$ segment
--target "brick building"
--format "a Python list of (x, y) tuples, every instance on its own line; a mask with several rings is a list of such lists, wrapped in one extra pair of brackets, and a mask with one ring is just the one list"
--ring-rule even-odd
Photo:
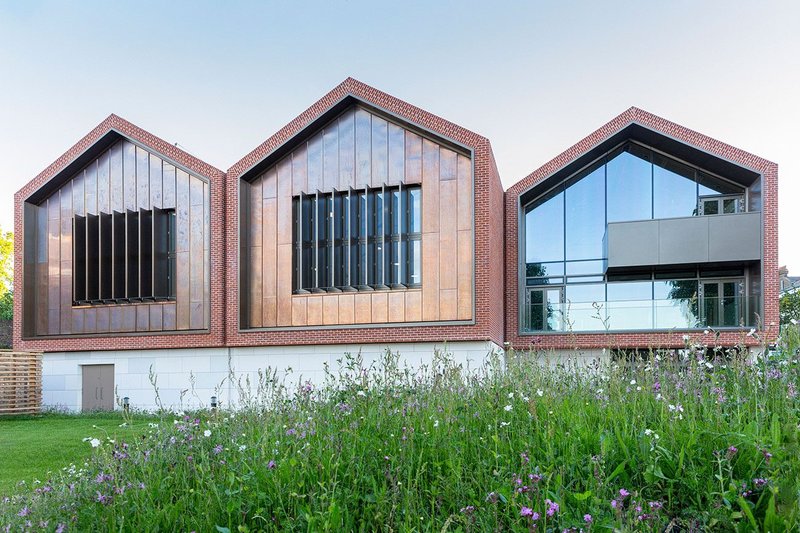
[[(17, 193), (15, 200), (16, 253), (14, 348), (44, 352), (44, 403), (72, 408), (112, 408), (117, 397), (129, 396), (133, 405), (154, 408), (153, 377), (165, 406), (176, 407), (218, 397), (234, 402), (236, 385), (228, 376), (257, 378), (258, 369), (292, 367), (292, 379), (322, 380), (326, 363), (333, 370), (344, 353), (359, 353), (369, 361), (391, 347), (412, 364), (430, 361), (436, 349), (446, 349), (461, 361), (479, 364), (488, 352), (510, 345), (516, 348), (580, 349), (590, 356), (600, 347), (678, 347), (685, 332), (700, 333), (707, 325), (720, 329), (724, 342), (737, 342), (758, 316), (777, 321), (777, 168), (773, 164), (636, 109), (629, 110), (504, 193), (488, 139), (352, 79), (347, 79), (224, 173), (113, 114)], [(676, 246), (676, 234), (696, 237)], [(597, 314), (603, 329), (592, 323), (589, 313)]]

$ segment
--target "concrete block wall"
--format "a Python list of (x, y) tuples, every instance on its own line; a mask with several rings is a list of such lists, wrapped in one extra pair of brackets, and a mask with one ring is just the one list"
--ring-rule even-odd
[(154, 410), (159, 408), (150, 375), (151, 368), (156, 381), (162, 406), (173, 411), (209, 406), (211, 396), (216, 394), (223, 407), (240, 405), (240, 385), (246, 388), (249, 379), (250, 391), (255, 393), (261, 372), (274, 369), (290, 390), (307, 381), (319, 387), (325, 381), (325, 363), (333, 373), (340, 369), (338, 361), (348, 354), (355, 355), (360, 353), (365, 367), (380, 361), (387, 349), (400, 354), (400, 364), (415, 368), (432, 363), (436, 350), (449, 354), (453, 360), (469, 369), (479, 369), (492, 352), (503, 351), (495, 343), (487, 341), (462, 341), (449, 343), (422, 342), (418, 343), (266, 346), (219, 348), (65, 352), (45, 353), (43, 357), (43, 405), (47, 408), (70, 411), (81, 411), (82, 365), (113, 364), (116, 394), (120, 398), (128, 396), (133, 409)]

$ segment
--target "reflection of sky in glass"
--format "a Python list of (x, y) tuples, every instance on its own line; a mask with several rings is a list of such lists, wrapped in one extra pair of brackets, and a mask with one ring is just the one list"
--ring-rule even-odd
[(564, 260), (563, 238), (564, 240), (563, 203), (564, 194), (561, 192), (547, 200), (531, 211), (526, 214), (526, 263), (549, 261)]
[(640, 153), (636, 155), (628, 151), (623, 151), (607, 163), (607, 196), (608, 222), (614, 222), (650, 219), (652, 215), (651, 202), (651, 163), (639, 156), (646, 155)]
[(660, 156), (656, 156), (653, 172), (654, 219), (692, 216), (696, 213), (697, 201), (697, 187), (694, 177), (694, 170), (688, 167), (670, 161)]
[(566, 189), (566, 260), (599, 259), (603, 257), (602, 241), (605, 230), (605, 168), (602, 165)]

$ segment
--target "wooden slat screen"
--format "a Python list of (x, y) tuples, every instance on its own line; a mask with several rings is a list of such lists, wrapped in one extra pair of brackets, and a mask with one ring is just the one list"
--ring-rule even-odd
[(0, 416), (5, 415), (34, 414), (40, 412), (41, 408), (42, 384), (42, 355), (37, 353), (0, 351)]

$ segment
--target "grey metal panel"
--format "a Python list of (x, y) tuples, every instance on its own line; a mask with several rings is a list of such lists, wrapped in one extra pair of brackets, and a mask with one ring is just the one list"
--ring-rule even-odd
[(358, 107), (355, 112), (355, 181), (354, 186), (358, 188), (371, 185), (371, 114), (366, 110)]
[(324, 190), (328, 191), (339, 186), (339, 146), (337, 122), (324, 130), (323, 135), (323, 182)]
[(374, 115), (372, 117), (372, 152), (371, 156), (372, 160), (372, 176), (371, 181), (373, 187), (379, 187), (388, 180), (388, 122), (384, 119)]
[(110, 156), (108, 151), (102, 154), (98, 160), (97, 177), (97, 205), (98, 211), (105, 212), (109, 212), (110, 200)]
[(649, 265), (658, 264), (659, 257), (658, 240), (658, 226), (657, 221), (644, 221), (640, 222), (608, 223), (607, 236), (608, 268), (640, 265)]
[(149, 174), (150, 198), (150, 207), (162, 207), (163, 175), (163, 161), (157, 156), (150, 154), (149, 162), (150, 162)]
[(709, 217), (709, 261), (756, 260), (761, 260), (761, 226), (760, 213), (754, 212)]
[(343, 114), (339, 119), (338, 123), (339, 149), (339, 175), (340, 179), (338, 188), (345, 190), (349, 187), (355, 185), (355, 111), (352, 109)]
[(123, 189), (123, 206), (126, 210), (135, 209), (136, 205), (136, 146), (129, 141), (123, 141), (123, 181), (122, 185)]
[(176, 207), (176, 168), (175, 166), (165, 162), (163, 166), (162, 187), (163, 185), (162, 195), (163, 193), (162, 202), (162, 207), (166, 209)]
[(703, 263), (709, 261), (708, 252), (708, 222), (711, 217), (691, 217), (689, 218), (680, 218), (657, 221), (659, 229), (659, 262), (663, 264), (665, 260), (670, 264)]
[(149, 170), (150, 172), (149, 152), (137, 146), (136, 151), (136, 172), (137, 200), (135, 206), (137, 208), (149, 208), (150, 198)]
[(122, 211), (124, 206), (123, 195), (123, 172), (122, 168), (123, 164), (122, 146), (122, 142), (120, 141), (109, 149), (110, 155), (110, 203), (109, 210), (114, 211)]
[(81, 171), (72, 181), (73, 185), (73, 210), (75, 214), (84, 215), (85, 211), (85, 202), (84, 179), (84, 175)]
[(86, 168), (84, 173), (85, 193), (85, 210), (87, 214), (97, 214), (97, 169), (96, 164), (92, 163)]
[(740, 213), (725, 215), (690, 217), (607, 224), (607, 240), (608, 268), (736, 261), (758, 261), (761, 257), (761, 224), (760, 213)]

